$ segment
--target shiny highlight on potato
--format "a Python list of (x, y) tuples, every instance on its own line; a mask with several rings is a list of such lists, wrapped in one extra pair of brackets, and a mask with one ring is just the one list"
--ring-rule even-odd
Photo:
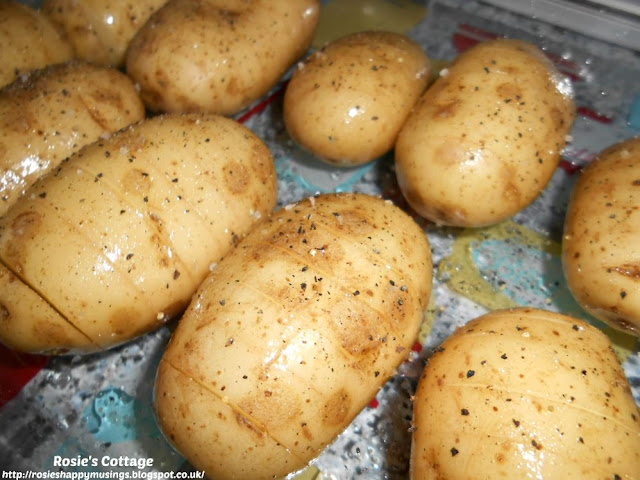
[(599, 156), (582, 170), (573, 190), (565, 218), (562, 257), (564, 271), (569, 289), (578, 302), (588, 312), (616, 329), (640, 337), (640, 136), (620, 142), (602, 151)]
[(608, 337), (601, 331), (586, 322), (549, 311), (522, 307), (509, 310), (497, 310), (472, 320), (446, 339), (430, 359), (419, 382), (414, 402), (411, 479), (479, 480), (490, 478), (532, 478), (557, 479), (578, 478), (587, 480), (635, 478), (640, 470), (640, 414), (623, 369)]
[(383, 31), (366, 31), (345, 36), (326, 45), (298, 66), (286, 88), (283, 109), (285, 124), (291, 137), (321, 160), (332, 165), (347, 167), (361, 165), (381, 157), (393, 148), (399, 131), (415, 103), (426, 87), (430, 73), (430, 60), (421, 46), (404, 35)]
[(422, 95), (400, 132), (395, 147), (396, 171), (400, 188), (410, 205), (421, 215), (437, 224), (465, 227), (482, 227), (508, 219), (532, 203), (546, 187), (557, 167), (575, 116), (572, 87), (569, 79), (562, 76), (539, 48), (522, 40), (499, 39), (481, 43), (461, 54)]
[(263, 223), (256, 225), (234, 251), (224, 258), (202, 284), (181, 321), (161, 361), (156, 381), (155, 404), (161, 426), (166, 436), (193, 465), (217, 480), (236, 478), (266, 479), (279, 478), (303, 468), (341, 433), (408, 356), (419, 331), (431, 291), (432, 274), (431, 253), (426, 235), (413, 219), (390, 202), (363, 194), (333, 194), (314, 197), (283, 208)]
[(110, 348), (164, 325), (183, 311), (213, 264), (235, 247), (251, 225), (268, 215), (276, 205), (277, 189), (275, 166), (268, 147), (248, 129), (233, 120), (218, 116), (174, 114), (154, 117), (131, 126), (105, 139), (84, 147), (38, 183), (0, 219), (0, 341), (16, 350), (44, 353), (83, 353)]
[(131, 40), (140, 28), (144, 25), (151, 15), (163, 5), (168, 0), (42, 0), (41, 12), (56, 25), (73, 47), (75, 57), (100, 65), (116, 67), (124, 66), (127, 49)]
[(10, 84), (20, 76), (32, 70), (43, 68), (47, 66), (68, 61), (74, 58), (73, 47), (60, 33), (49, 18), (37, 9), (16, 0), (2, 0), (0, 4), (0, 57), (0, 87)]
[(131, 41), (126, 60), (126, 71), (140, 87), (143, 100), (150, 110), (158, 112), (208, 112), (231, 116), (245, 108), (268, 92), (297, 60), (304, 55), (310, 46), (319, 17), (320, 0), (170, 0), (152, 16)]
[(31, 71), (0, 90), (0, 216), (4, 215), (11, 206), (18, 201), (35, 182), (57, 167), (66, 158), (83, 147), (143, 119), (145, 115), (145, 110), (132, 81), (124, 74), (114, 68), (102, 67), (79, 61), (72, 61)]

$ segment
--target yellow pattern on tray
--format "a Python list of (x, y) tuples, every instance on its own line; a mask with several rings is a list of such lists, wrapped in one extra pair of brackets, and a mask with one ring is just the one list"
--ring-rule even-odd
[(426, 16), (427, 10), (425, 6), (411, 0), (396, 0), (392, 2), (388, 0), (332, 0), (323, 5), (313, 44), (314, 48), (320, 48), (328, 42), (348, 34), (368, 30), (386, 30), (398, 33), (406, 33)]
[[(514, 242), (523, 247), (537, 250), (545, 254), (560, 257), (561, 253), (561, 245), (557, 242), (514, 221), (509, 220), (502, 223), (483, 229), (467, 229), (458, 233), (450, 255), (441, 261), (438, 268), (437, 276), (439, 280), (446, 281), (449, 288), (490, 310), (509, 308), (523, 306), (506, 293), (504, 284), (499, 287), (494, 286), (487, 280), (474, 260), (473, 251), (475, 247), (488, 240), (507, 241)], [(591, 317), (585, 312), (581, 312), (581, 316), (605, 332), (611, 339), (613, 346), (622, 362), (637, 351), (637, 338), (616, 330)], [(550, 298), (547, 303), (552, 304)]]

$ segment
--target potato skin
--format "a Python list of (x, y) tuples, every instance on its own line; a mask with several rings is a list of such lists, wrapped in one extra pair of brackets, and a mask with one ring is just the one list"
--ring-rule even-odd
[(145, 110), (132, 82), (126, 75), (114, 69), (74, 61), (64, 64), (58, 64), (34, 71), (21, 77), (0, 91), (0, 216), (6, 213), (7, 209), (18, 200), (33, 183), (60, 164), (61, 161), (84, 146), (144, 118)]
[(128, 45), (135, 34), (155, 11), (161, 7), (168, 0), (43, 0), (42, 5), (42, 12), (56, 25), (73, 47), (76, 57), (100, 65), (118, 67), (124, 66)]
[(583, 169), (574, 187), (565, 219), (562, 258), (567, 284), (573, 295), (586, 311), (613, 327), (640, 337), (640, 138), (636, 137), (619, 143), (606, 149), (592, 162)]
[(332, 194), (311, 198), (278, 211), (267, 221), (257, 225), (231, 254), (225, 257), (202, 284), (179, 325), (161, 361), (156, 384), (155, 405), (163, 431), (192, 464), (218, 480), (230, 478), (275, 479), (302, 468), (328, 445), (371, 399), (409, 353), (418, 333), (431, 291), (432, 272), (431, 255), (426, 233), (406, 214), (386, 200), (362, 194)]
[[(239, 239), (261, 217), (267, 216), (276, 205), (277, 187), (275, 168), (271, 154), (266, 145), (244, 126), (228, 118), (193, 114), (158, 116), (133, 125), (105, 139), (87, 146), (30, 189), (30, 194), (14, 205), (0, 221), (0, 261), (11, 274), (0, 274), (0, 340), (10, 347), (31, 352), (78, 353), (109, 348), (160, 326), (183, 311), (211, 266), (236, 245)], [(59, 317), (57, 323), (67, 323), (83, 336), (84, 342), (62, 342), (46, 334), (39, 317), (49, 324), (56, 322), (45, 312), (35, 318), (22, 315), (32, 307), (18, 303), (22, 297), (28, 300), (35, 292), (39, 295), (34, 301), (46, 303)]]
[(126, 70), (140, 86), (142, 98), (150, 110), (172, 112), (201, 111), (230, 115), (235, 114), (265, 94), (309, 47), (319, 18), (319, 0), (171, 0), (154, 14), (132, 40), (126, 62)]
[(284, 118), (286, 126), (292, 138), (326, 162), (340, 166), (354, 166), (364, 164), (381, 156), (392, 149), (399, 131), (414, 104), (426, 87), (430, 72), (430, 61), (422, 47), (406, 36), (390, 32), (368, 31), (342, 37), (315, 53), (296, 70), (287, 86), (284, 101)]
[(49, 19), (38, 10), (14, 0), (2, 0), (0, 4), (0, 46), (0, 87), (11, 83), (20, 75), (34, 69), (42, 68), (48, 65), (66, 62), (72, 59), (74, 54), (72, 46), (60, 34)]
[(407, 201), (422, 216), (439, 224), (468, 227), (486, 226), (507, 219), (533, 202), (545, 187), (556, 169), (575, 115), (570, 83), (560, 75), (537, 47), (524, 41), (500, 39), (479, 44), (459, 56), (443, 75), (424, 93), (398, 136), (395, 153), (398, 182)]
[(431, 358), (420, 380), (415, 397), (411, 474), (413, 479), (471, 480), (493, 478), (595, 479), (612, 478), (635, 478), (640, 470), (640, 416), (627, 379), (608, 338), (600, 331), (585, 322), (551, 312), (527, 308), (491, 312), (470, 322), (456, 331)]

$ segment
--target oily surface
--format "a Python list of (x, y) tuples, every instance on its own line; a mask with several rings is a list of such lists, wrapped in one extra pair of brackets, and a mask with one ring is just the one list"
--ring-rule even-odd
[[(178, 328), (163, 359), (156, 392), (158, 415), (168, 437), (196, 464), (215, 478), (282, 476), (305, 466), (344, 429), (408, 355), (416, 337), (431, 290), (431, 258), (427, 239), (412, 219), (384, 200), (364, 195), (324, 195), (284, 208), (267, 221), (256, 226), (231, 255), (223, 259), (201, 286)], [(196, 439), (191, 436), (203, 414), (194, 408), (176, 415), (179, 405), (189, 404), (190, 395), (211, 397), (210, 408), (227, 407), (219, 425), (206, 427), (210, 434)], [(198, 391), (187, 394), (180, 387), (177, 377), (187, 377)]]
[(640, 251), (638, 247), (640, 239), (640, 139), (633, 138), (607, 148), (582, 172), (574, 190), (565, 223), (563, 243), (563, 262), (569, 286), (579, 302), (596, 317), (623, 331), (640, 337), (640, 296), (637, 291), (640, 284)]
[(640, 416), (625, 376), (606, 336), (592, 326), (574, 319), (546, 311), (524, 308), (491, 312), (468, 323), (446, 340), (430, 360), (420, 380), (414, 407), (414, 426), (412, 454), (412, 479), (453, 479), (510, 478), (522, 476), (559, 479), (577, 475), (581, 478), (632, 478), (640, 468)]
[[(33, 188), (33, 195), (16, 204), (0, 221), (0, 260), (32, 295), (36, 294), (53, 308), (61, 318), (90, 339), (93, 345), (89, 350), (107, 348), (159, 327), (182, 312), (211, 265), (231, 249), (257, 219), (268, 214), (275, 205), (277, 190), (273, 161), (269, 149), (254, 135), (235, 121), (218, 116), (172, 115), (154, 118), (130, 127), (80, 151)], [(9, 313), (2, 325), (4, 341), (31, 352), (84, 349), (84, 345), (56, 344), (55, 340), (39, 329), (39, 319), (19, 316), (19, 299), (0, 289), (0, 302)], [(33, 326), (31, 337), (19, 337), (25, 323)]]

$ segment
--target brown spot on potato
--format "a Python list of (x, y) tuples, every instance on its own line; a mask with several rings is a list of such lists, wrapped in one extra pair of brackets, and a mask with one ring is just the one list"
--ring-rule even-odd
[(437, 119), (443, 119), (452, 117), (456, 114), (457, 108), (461, 101), (457, 99), (441, 105), (436, 108), (434, 112), (433, 117)]
[(312, 439), (314, 438), (310, 428), (308, 427), (307, 423), (302, 423), (301, 426), (304, 437), (310, 441), (314, 440)]
[[(87, 92), (88, 93), (80, 92), (79, 100), (85, 107), (91, 118), (105, 131), (110, 132), (116, 130), (119, 123), (112, 113), (115, 111), (119, 112), (127, 110), (123, 103), (124, 99), (118, 90), (102, 90)], [(107, 75), (111, 74), (108, 71)]]
[(508, 182), (504, 187), (503, 195), (506, 201), (513, 202), (519, 202), (520, 197), (521, 193), (520, 189), (512, 182)]
[(152, 234), (149, 238), (150, 245), (155, 245), (157, 252), (157, 265), (161, 268), (170, 268), (173, 264), (173, 260), (169, 253), (168, 249), (162, 248), (166, 245), (171, 245), (169, 239), (162, 231), (162, 224), (158, 222), (151, 223), (157, 228), (157, 233)]
[(631, 278), (635, 280), (640, 280), (640, 264), (622, 264), (624, 265), (613, 267), (608, 267), (613, 271), (623, 276)]
[(330, 425), (343, 425), (346, 420), (351, 408), (352, 400), (348, 392), (343, 389), (341, 389), (330, 397), (325, 404), (323, 411), (323, 423)]
[(227, 84), (225, 91), (229, 96), (240, 96), (245, 93), (246, 87), (235, 77), (231, 77)]
[(508, 82), (509, 83), (502, 83), (496, 87), (496, 91), (498, 95), (502, 100), (506, 102), (515, 101), (522, 98), (522, 92), (516, 84)]
[(519, 205), (523, 203), (522, 196), (523, 198), (523, 193), (516, 182), (518, 175), (516, 168), (505, 164), (500, 170), (500, 174), (503, 187), (502, 195), (507, 202)]
[(9, 320), (10, 314), (10, 313), (8, 309), (4, 304), (0, 304), (0, 322), (5, 322)]
[(4, 259), (13, 271), (19, 273), (23, 272), (23, 262), (27, 253), (24, 247), (24, 242), (39, 236), (42, 219), (42, 214), (34, 211), (27, 211), (17, 216), (9, 226), (7, 233), (8, 240), (3, 242), (4, 254)]
[(32, 238), (37, 235), (39, 230), (42, 219), (42, 215), (38, 212), (34, 211), (27, 211), (17, 216), (11, 224), (11, 233), (14, 238), (18, 239), (22, 237)]
[(135, 156), (135, 154), (147, 148), (147, 138), (143, 135), (122, 135), (112, 138), (116, 139), (113, 149), (118, 151), (125, 152), (132, 156)]
[(260, 423), (261, 428), (270, 433), (284, 424), (288, 424), (301, 416), (301, 399), (296, 396), (287, 394), (286, 390), (281, 387), (276, 376), (272, 376), (272, 372), (267, 368), (257, 372), (257, 376), (263, 384), (263, 389), (272, 392), (268, 396), (260, 394), (253, 396), (246, 396), (237, 403), (237, 407), (251, 418)]
[(358, 235), (367, 236), (369, 232), (373, 232), (375, 228), (371, 223), (370, 225), (368, 218), (360, 211), (353, 209), (348, 210), (343, 210), (336, 212), (335, 219), (337, 220), (336, 227), (341, 230), (347, 230), (350, 235)]
[[(40, 129), (40, 126), (34, 113), (29, 109), (15, 113), (12, 119), (12, 122), (8, 125), (11, 131), (21, 134), (27, 133), (30, 131), (36, 131)], [(24, 98), (25, 105), (30, 96), (29, 92), (24, 92), (24, 95), (20, 95)], [(18, 90), (18, 93), (23, 93), (22, 91)]]
[(149, 175), (141, 169), (134, 168), (126, 171), (121, 180), (123, 191), (124, 192), (137, 195), (147, 195), (151, 188), (151, 179)]
[(128, 333), (136, 330), (135, 325), (139, 324), (139, 320), (140, 312), (134, 308), (129, 307), (129, 308), (124, 307), (122, 308), (118, 308), (109, 318), (110, 332), (116, 335), (121, 336), (126, 334), (129, 337), (133, 337)]
[(255, 442), (259, 445), (264, 445), (267, 435), (261, 428), (245, 416), (238, 412), (234, 412), (235, 414), (235, 419), (238, 425), (243, 429), (248, 430), (251, 434)]
[[(556, 107), (550, 109), (551, 124), (549, 125), (550, 129), (554, 134), (558, 131), (562, 129), (566, 121), (566, 113)], [(557, 151), (556, 157), (560, 155), (560, 150)]]
[(230, 192), (237, 195), (244, 193), (251, 183), (250, 175), (245, 166), (238, 162), (229, 162), (223, 170), (224, 174), (225, 184)]
[(517, 66), (512, 64), (505, 65), (507, 66), (502, 67), (502, 70), (510, 76), (518, 77), (521, 73), (521, 69)]
[[(74, 345), (74, 338), (67, 334), (67, 331), (59, 325), (55, 323), (51, 323), (40, 318), (40, 321), (36, 322), (32, 325), (32, 333), (31, 335), (35, 342), (38, 342), (38, 338), (42, 340), (41, 344), (48, 345), (52, 345), (57, 347), (55, 351), (58, 353), (63, 353), (66, 349), (64, 346)], [(19, 318), (14, 317), (12, 321), (20, 321)], [(0, 310), (0, 321), (3, 313)]]
[(345, 301), (337, 303), (332, 310), (333, 320), (330, 325), (340, 339), (342, 348), (366, 367), (370, 367), (375, 361), (382, 345), (387, 323), (387, 318), (375, 317), (369, 312), (362, 312), (367, 309), (354, 299), (353, 303)]

